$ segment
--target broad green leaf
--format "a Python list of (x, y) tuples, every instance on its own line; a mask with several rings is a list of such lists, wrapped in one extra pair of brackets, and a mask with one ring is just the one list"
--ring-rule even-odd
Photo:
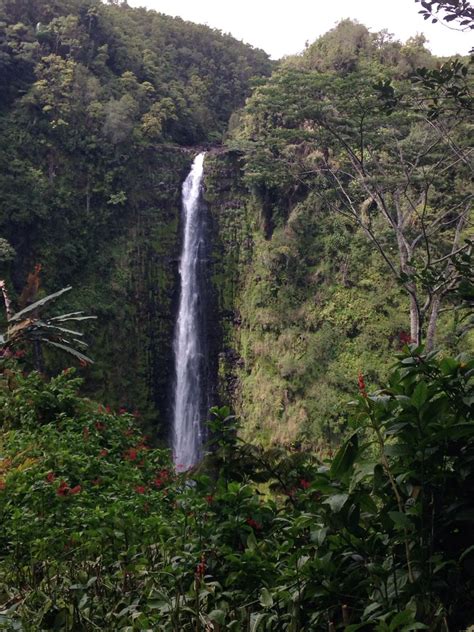
[(256, 549), (257, 547), (257, 541), (255, 535), (252, 530), (252, 532), (248, 535), (247, 540), (247, 545), (248, 549), (252, 550), (252, 551)]
[(220, 625), (224, 625), (225, 624), (226, 614), (223, 610), (217, 609), (211, 611), (208, 616), (210, 620)]
[(413, 526), (413, 524), (408, 517), (404, 513), (397, 511), (392, 511), (387, 513), (397, 528), (402, 529), (411, 529)]
[(329, 504), (332, 511), (336, 513), (340, 511), (348, 499), (350, 494), (342, 493), (344, 494), (336, 494), (328, 497), (324, 502), (324, 504)]
[(265, 586), (261, 591), (259, 599), (261, 605), (266, 608), (274, 606), (273, 605), (273, 598), (271, 594)]
[(330, 475), (334, 478), (339, 478), (349, 471), (353, 464), (358, 454), (358, 433), (356, 431), (345, 441), (335, 456), (330, 469)]
[(411, 397), (411, 403), (419, 410), (423, 405), (426, 401), (428, 397), (428, 388), (426, 382), (422, 381), (417, 384), (417, 385)]
[(256, 632), (260, 629), (262, 629), (260, 626), (265, 620), (267, 616), (266, 614), (262, 613), (251, 614), (250, 632)]
[(73, 286), (69, 286), (58, 291), (43, 298), (28, 306), (19, 312), (15, 313), (9, 320), (9, 322), (15, 322), (23, 319), (25, 315), (30, 313), (43, 306), (67, 292), (71, 290)]

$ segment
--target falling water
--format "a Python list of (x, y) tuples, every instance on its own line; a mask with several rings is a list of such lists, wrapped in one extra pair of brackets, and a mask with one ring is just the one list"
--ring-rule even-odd
[(173, 455), (176, 468), (181, 471), (187, 470), (199, 461), (202, 451), (202, 431), (201, 420), (206, 408), (205, 375), (206, 348), (205, 341), (205, 301), (203, 297), (203, 289), (205, 241), (205, 221), (201, 196), (201, 187), (205, 153), (200, 153), (194, 160), (191, 170), (182, 187), (182, 204), (184, 235), (180, 266), (181, 289), (178, 316), (174, 340), (175, 374), (173, 420)]

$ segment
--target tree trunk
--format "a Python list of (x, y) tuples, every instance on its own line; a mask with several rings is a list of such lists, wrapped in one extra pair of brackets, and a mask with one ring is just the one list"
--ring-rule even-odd
[[(417, 296), (417, 289), (416, 285), (412, 280), (404, 284), (405, 288), (409, 294), (410, 300), (410, 335), (412, 342), (418, 345), (421, 343), (421, 331), (422, 325)], [(407, 244), (403, 236), (401, 228), (397, 224), (396, 231), (397, 241), (399, 253), (400, 267), (401, 272), (409, 276), (413, 276), (413, 270), (410, 264), (412, 253)]]
[(428, 326), (426, 338), (426, 351), (428, 352), (433, 349), (437, 323), (441, 301), (441, 296), (437, 294), (433, 297), (430, 316)]
[(419, 311), (418, 306), (416, 299), (413, 295), (410, 295), (410, 336), (413, 343), (419, 345), (421, 341), (420, 331), (421, 327)]

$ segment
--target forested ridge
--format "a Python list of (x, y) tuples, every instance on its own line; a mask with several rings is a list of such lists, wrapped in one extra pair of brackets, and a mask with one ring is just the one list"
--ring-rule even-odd
[[(220, 632), (471, 631), (474, 596), (474, 499), (472, 191), (472, 59), (434, 57), (420, 34), (400, 43), (387, 31), (373, 32), (347, 18), (296, 55), (273, 63), (265, 53), (213, 29), (113, 0), (0, 0), (0, 304), (0, 456), (0, 630)], [(214, 405), (201, 425), (204, 459), (183, 473), (170, 452), (171, 390), (174, 380), (173, 338), (179, 298), (179, 262), (182, 240), (181, 187), (196, 154), (206, 152), (201, 206), (207, 242), (202, 262), (208, 312), (207, 396)], [(424, 17), (464, 31), (474, 28), (472, 9), (466, 0), (415, 0)]]
[(9, 264), (10, 250), (5, 250), (3, 265), (17, 292), (21, 292), (28, 273), (39, 262), (45, 290), (75, 285), (74, 306), (95, 312), (102, 325), (89, 331), (94, 341), (96, 361), (88, 377), (89, 390), (111, 403), (140, 410), (156, 422), (157, 411), (164, 422), (171, 370), (171, 349), (178, 256), (180, 187), (192, 158), (186, 146), (220, 140), (232, 111), (241, 105), (250, 91), (251, 79), (270, 73), (271, 65), (267, 55), (216, 31), (153, 12), (98, 2), (24, 2), (1, 3), (1, 108), (1, 233), (17, 254)]
[[(469, 79), (458, 68), (444, 86), (426, 87), (425, 80), (441, 64), (425, 47), (423, 37), (415, 37), (402, 45), (384, 32), (372, 34), (363, 25), (345, 20), (297, 56), (284, 60), (266, 83), (256, 89), (235, 118), (228, 144), (235, 153), (209, 177), (209, 202), (231, 207), (221, 214), (223, 240), (237, 221), (241, 232), (235, 233), (223, 258), (232, 267), (237, 252), (244, 274), (232, 275), (240, 280), (226, 306), (237, 310), (238, 328), (230, 326), (230, 337), (241, 356), (234, 363), (238, 381), (235, 403), (245, 419), (248, 436), (281, 443), (324, 436), (326, 441), (338, 440), (339, 426), (345, 427), (345, 402), (350, 398), (356, 374), (362, 370), (374, 386), (387, 375), (393, 353), (410, 341), (457, 351), (470, 347), (469, 338), (459, 338), (459, 313), (448, 308), (458, 301), (459, 277), (450, 255), (465, 248), (472, 231), (469, 217), (472, 201), (469, 181), (472, 173), (469, 136), (471, 111), (466, 91)], [(241, 175), (237, 180), (228, 179), (229, 167)]]

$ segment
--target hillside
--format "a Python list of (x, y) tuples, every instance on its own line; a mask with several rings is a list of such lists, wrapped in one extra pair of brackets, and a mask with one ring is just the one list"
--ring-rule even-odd
[[(86, 0), (42, 1), (2, 0), (0, 7), (0, 200), (0, 234), (16, 252), (14, 259), (1, 262), (1, 273), (19, 294), (34, 264), (41, 263), (44, 292), (71, 284), (75, 288), (72, 308), (80, 308), (98, 315), (98, 326), (89, 331), (95, 363), (86, 373), (89, 392), (109, 402), (139, 410), (157, 425), (157, 415), (165, 416), (171, 371), (171, 351), (179, 244), (180, 187), (193, 156), (186, 146), (219, 141), (230, 117), (250, 93), (253, 78), (268, 74), (272, 66), (267, 55), (216, 31), (153, 12)], [(56, 358), (49, 358), (49, 366), (54, 370)]]
[[(172, 339), (177, 307), (181, 185), (197, 151), (204, 146), (214, 147), (205, 160), (205, 195), (211, 239), (207, 273), (210, 281), (211, 401), (228, 402), (245, 421), (243, 433), (248, 437), (284, 444), (300, 441), (338, 443), (348, 420), (344, 405), (350, 398), (360, 370), (374, 387), (387, 376), (392, 353), (428, 334), (450, 352), (460, 349), (452, 313), (444, 314), (441, 303), (450, 298), (431, 292), (426, 258), (444, 259), (467, 236), (468, 166), (463, 159), (468, 141), (466, 113), (451, 94), (452, 111), (430, 119), (433, 105), (413, 78), (417, 68), (433, 69), (438, 64), (419, 35), (402, 44), (384, 32), (372, 33), (363, 25), (345, 20), (298, 55), (274, 66), (265, 54), (211, 29), (153, 12), (89, 0), (72, 0), (54, 3), (4, 0), (1, 5), (2, 99), (0, 170), (0, 234), (7, 242), (1, 273), (19, 294), (34, 264), (42, 264), (43, 293), (73, 284), (73, 307), (98, 316), (88, 333), (95, 364), (83, 370), (88, 394), (118, 406), (140, 411), (160, 437), (168, 433), (173, 366)], [(53, 374), (61, 365), (61, 359), (49, 353), (45, 362)], [(398, 253), (400, 243), (414, 244), (402, 263)], [(427, 253), (423, 230), (434, 231)], [(445, 274), (442, 265), (429, 274)]]
[[(401, 44), (384, 33), (371, 33), (363, 25), (345, 20), (295, 57), (285, 60), (266, 82), (256, 89), (243, 109), (234, 118), (227, 157), (208, 160), (207, 198), (220, 226), (219, 274), (226, 280), (220, 294), (227, 347), (221, 359), (223, 373), (231, 376), (224, 384), (224, 400), (231, 400), (244, 421), (244, 436), (267, 443), (320, 442), (337, 444), (347, 424), (346, 402), (350, 400), (360, 371), (374, 387), (386, 378), (394, 354), (410, 340), (453, 351), (463, 351), (471, 346), (467, 337), (457, 337), (457, 314), (443, 308), (450, 305), (448, 257), (472, 234), (469, 221), (471, 199), (468, 131), (470, 111), (449, 94), (438, 96), (445, 110), (437, 115), (429, 92), (415, 75), (417, 67), (434, 68), (440, 63), (426, 50), (422, 36)], [(466, 79), (459, 77), (459, 94)]]
[[(271, 64), (267, 55), (215, 30), (128, 5), (124, 0), (0, 0), (0, 495), (0, 630), (7, 632), (412, 632), (471, 632), (474, 628), (474, 479), (474, 317), (474, 284), (472, 216), (472, 71), (467, 59), (435, 59), (419, 35), (402, 44), (384, 31), (372, 33), (360, 23), (344, 20), (297, 55)], [(422, 1), (426, 19), (438, 20), (442, 6), (447, 26), (474, 27), (474, 12), (464, 0)]]

